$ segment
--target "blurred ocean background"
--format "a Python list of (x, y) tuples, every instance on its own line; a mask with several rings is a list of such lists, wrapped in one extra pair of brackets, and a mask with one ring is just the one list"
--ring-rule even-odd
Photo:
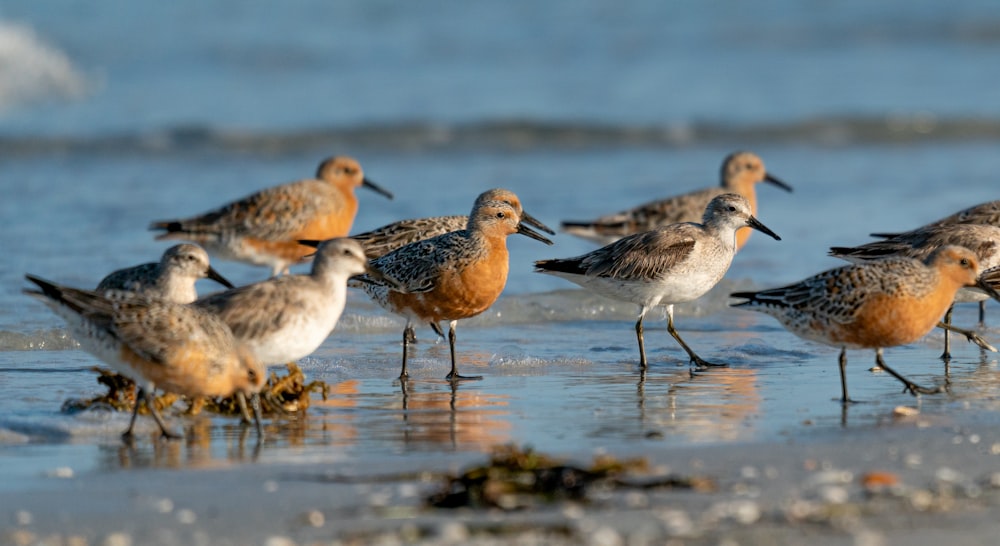
[[(716, 183), (722, 158), (733, 150), (752, 149), (795, 193), (758, 185), (759, 219), (784, 239), (753, 236), (717, 291), (678, 310), (677, 329), (702, 357), (730, 362), (731, 368), (689, 377), (685, 359), (655, 312), (647, 321), (646, 344), (653, 364), (640, 383), (634, 334), (635, 306), (589, 296), (563, 280), (532, 273), (532, 260), (577, 255), (595, 246), (562, 234), (552, 247), (512, 236), (508, 289), (493, 310), (458, 327), (462, 370), (487, 376), (452, 390), (445, 381), (448, 347), (423, 330), (408, 392), (397, 383), (402, 323), (353, 293), (341, 325), (319, 351), (302, 363), (308, 375), (334, 385), (335, 394), (296, 425), (271, 426), (260, 460), (287, 461), (423, 452), (475, 451), (503, 441), (573, 452), (644, 442), (676, 444), (806, 436), (878, 425), (894, 405), (916, 403), (890, 378), (869, 373), (871, 353), (852, 353), (849, 379), (854, 397), (874, 401), (841, 414), (835, 350), (797, 340), (768, 317), (727, 308), (730, 290), (787, 283), (836, 265), (827, 247), (865, 243), (870, 232), (907, 229), (1000, 195), (1000, 8), (990, 0), (692, 2), (626, 1), (387, 2), (383, 1), (217, 2), (100, 2), (7, 0), (0, 7), (0, 355), (0, 450), (10, 457), (2, 472), (31, 482), (49, 468), (67, 466), (80, 470), (119, 466), (114, 449), (128, 416), (60, 413), (62, 401), (98, 393), (91, 356), (78, 350), (55, 315), (21, 293), (26, 271), (74, 286), (91, 286), (111, 270), (157, 259), (168, 245), (153, 241), (149, 221), (200, 213), (267, 186), (311, 176), (324, 156), (346, 154), (359, 158), (368, 176), (397, 195), (392, 202), (360, 188), (355, 233), (408, 217), (467, 213), (479, 192), (498, 185), (516, 191), (528, 212), (555, 228), (564, 219), (585, 219)], [(921, 399), (924, 412), (969, 412), (995, 420), (996, 358), (960, 341), (951, 368), (952, 394)], [(141, 459), (148, 465), (189, 466), (208, 460), (235, 460), (231, 421), (169, 419), (204, 442), (187, 442), (171, 457)], [(939, 333), (924, 342), (886, 352), (888, 363), (923, 383), (942, 383)], [(216, 260), (214, 266), (237, 284), (263, 279), (268, 271)], [(998, 339), (996, 305), (990, 304), (985, 337)], [(974, 324), (975, 307), (959, 308), (956, 322)]]

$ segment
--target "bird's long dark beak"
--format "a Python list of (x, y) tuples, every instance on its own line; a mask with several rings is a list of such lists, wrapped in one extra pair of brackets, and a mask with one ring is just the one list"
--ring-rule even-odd
[(526, 223), (531, 226), (536, 228), (550, 235), (555, 235), (555, 231), (550, 228), (526, 212), (522, 210), (520, 217), (522, 222)]
[(524, 221), (518, 223), (517, 228), (517, 233), (524, 235), (531, 238), (542, 242), (548, 245), (553, 245), (553, 242), (539, 233), (524, 224)]
[(792, 192), (793, 188), (781, 180), (775, 177), (770, 174), (765, 174), (764, 181), (768, 182), (781, 188), (788, 192)]
[(768, 228), (753, 216), (750, 216), (747, 220), (747, 226), (757, 230), (770, 236), (776, 240), (782, 240), (778, 235)]
[(228, 288), (234, 288), (233, 284), (225, 278), (213, 268), (210, 266), (207, 271), (207, 278), (211, 279)]
[(253, 413), (253, 417), (258, 439), (263, 439), (264, 435), (262, 420), (262, 411), (259, 392), (254, 392), (251, 396), (250, 403)]
[(386, 197), (391, 200), (395, 197), (392, 193), (376, 184), (366, 177), (362, 182), (362, 186), (366, 187)]

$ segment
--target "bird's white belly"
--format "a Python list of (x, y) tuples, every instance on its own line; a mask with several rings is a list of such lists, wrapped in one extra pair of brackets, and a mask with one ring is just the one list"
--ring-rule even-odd
[(320, 317), (301, 317), (297, 320), (291, 321), (282, 328), (266, 335), (253, 339), (244, 340), (245, 345), (267, 366), (285, 363), (303, 358), (313, 353), (325, 340), (333, 330), (340, 316), (339, 312)]
[(630, 302), (640, 305), (651, 305), (689, 302), (698, 298), (710, 290), (723, 275), (713, 271), (694, 271), (682, 276), (671, 276), (666, 278), (645, 280), (625, 280), (603, 277), (574, 276), (566, 278), (609, 298)]

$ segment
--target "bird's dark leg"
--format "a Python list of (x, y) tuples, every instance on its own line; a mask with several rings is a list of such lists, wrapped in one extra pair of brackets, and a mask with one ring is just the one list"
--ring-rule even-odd
[(445, 378), (453, 382), (464, 380), (481, 380), (483, 376), (463, 376), (458, 374), (457, 369), (457, 362), (455, 349), (456, 337), (456, 329), (457, 321), (454, 320), (450, 322), (448, 335), (450, 347), (451, 363), (451, 371)]

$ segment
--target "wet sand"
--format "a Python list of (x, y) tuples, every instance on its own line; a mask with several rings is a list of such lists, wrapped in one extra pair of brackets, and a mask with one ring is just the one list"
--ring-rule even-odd
[[(177, 470), (149, 468), (75, 475), (67, 469), (56, 469), (27, 488), (0, 492), (4, 544), (396, 544), (400, 543), (553, 544), (838, 544), (879, 545), (994, 544), (1000, 530), (996, 515), (1000, 502), (1000, 425), (980, 422), (972, 415), (954, 419), (918, 415), (896, 416), (889, 412), (881, 425), (865, 430), (828, 431), (770, 442), (680, 447), (620, 446), (607, 452), (619, 458), (644, 457), (650, 468), (627, 475), (631, 483), (650, 482), (667, 475), (702, 478), (715, 484), (714, 491), (610, 486), (590, 488), (586, 502), (538, 502), (526, 510), (429, 508), (424, 499), (440, 488), (444, 475), (486, 462), (480, 453), (386, 455), (334, 463), (266, 463), (267, 444), (255, 455), (252, 434), (236, 447), (248, 462), (261, 454), (260, 462), (226, 467)], [(108, 446), (109, 454), (127, 469), (130, 457), (169, 457), (175, 442), (155, 442), (132, 448)], [(548, 453), (577, 465), (587, 466), (594, 453)]]
[[(996, 391), (998, 359), (960, 341), (947, 375), (939, 358), (941, 335), (935, 332), (919, 343), (887, 351), (885, 358), (921, 384), (948, 384), (950, 393), (916, 398), (902, 392), (896, 379), (870, 371), (872, 352), (850, 351), (848, 377), (852, 397), (863, 402), (841, 409), (835, 351), (781, 333), (769, 318), (747, 313), (714, 313), (704, 317), (684, 314), (682, 328), (689, 343), (726, 357), (732, 367), (692, 375), (660, 324), (651, 330), (654, 364), (640, 381), (629, 320), (605, 321), (620, 343), (585, 342), (576, 360), (564, 360), (565, 348), (546, 346), (545, 339), (578, 344), (595, 330), (590, 322), (507, 325), (500, 336), (495, 328), (474, 326), (464, 329), (463, 358), (484, 380), (452, 387), (442, 379), (447, 370), (447, 343), (420, 342), (407, 387), (389, 378), (398, 373), (397, 327), (364, 336), (365, 352), (345, 351), (334, 337), (302, 365), (309, 378), (327, 382), (333, 388), (327, 401), (314, 397), (306, 420), (268, 420), (266, 440), (259, 446), (251, 429), (224, 418), (168, 416), (168, 426), (185, 431), (183, 441), (157, 441), (151, 419), (140, 419), (133, 448), (119, 442), (127, 414), (99, 412), (69, 415), (58, 412), (62, 400), (95, 391), (91, 360), (78, 351), (27, 351), (15, 356), (26, 373), (9, 375), (10, 399), (0, 403), (6, 432), (0, 443), (6, 465), (0, 491), (0, 544), (134, 545), (145, 544), (589, 544), (760, 545), (781, 544), (932, 545), (993, 544), (1000, 533), (1000, 419)], [(595, 482), (582, 501), (527, 499), (528, 508), (431, 508), (427, 502), (449, 476), (486, 463), (491, 448), (506, 444), (527, 447), (585, 469), (597, 455), (646, 459), (648, 469), (629, 472), (618, 482)], [(640, 487), (667, 477), (713, 484), (711, 489)], [(961, 323), (973, 322), (975, 306), (961, 308)], [(997, 338), (996, 328), (986, 328), (985, 337)], [(47, 381), (32, 381), (36, 368)]]

